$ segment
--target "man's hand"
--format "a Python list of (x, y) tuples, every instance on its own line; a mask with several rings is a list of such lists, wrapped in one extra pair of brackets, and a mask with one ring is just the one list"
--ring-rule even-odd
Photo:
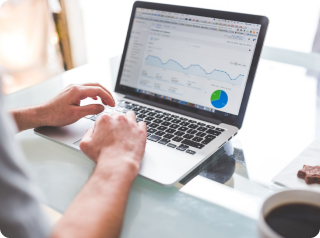
[(94, 130), (89, 129), (83, 137), (80, 147), (84, 153), (98, 164), (91, 177), (82, 190), (75, 199), (55, 228), (52, 238), (67, 238), (71, 237), (84, 238), (111, 238), (120, 237), (121, 230), (127, 201), (132, 184), (139, 170), (142, 158), (144, 154), (147, 133), (145, 121), (137, 123), (135, 113), (130, 111), (125, 115), (102, 115), (96, 122)]
[(103, 104), (111, 106), (115, 106), (115, 103), (111, 94), (108, 90), (99, 84), (93, 84), (74, 85), (70, 85), (66, 88), (59, 94), (51, 100), (42, 106), (44, 115), (44, 124), (47, 126), (62, 126), (71, 124), (77, 121), (81, 118), (87, 115), (93, 115), (101, 113), (104, 109), (104, 106), (99, 104), (93, 104), (85, 106), (80, 106), (80, 101), (89, 97), (96, 99), (97, 96), (100, 97)]
[(80, 106), (80, 101), (89, 97), (95, 99), (99, 96), (103, 104), (111, 106), (115, 106), (115, 103), (111, 94), (108, 90), (99, 84), (95, 83), (87, 83), (89, 84), (77, 85), (70, 85), (67, 87), (59, 94), (51, 100), (43, 105), (32, 107), (16, 109), (11, 110), (17, 125), (20, 131), (41, 126), (63, 126), (71, 124), (77, 121), (81, 118), (87, 115), (93, 115), (101, 113), (104, 109), (104, 106), (99, 104), (93, 104), (85, 106)]
[(102, 164), (116, 170), (122, 168), (126, 165), (132, 166), (130, 169), (134, 172), (134, 177), (138, 173), (145, 148), (147, 133), (146, 123), (142, 122), (137, 123), (135, 113), (130, 111), (125, 115), (121, 115), (115, 114), (110, 116), (106, 115), (103, 115), (96, 121), (94, 130), (88, 129), (81, 142), (80, 145), (81, 150), (91, 159), (99, 164)]

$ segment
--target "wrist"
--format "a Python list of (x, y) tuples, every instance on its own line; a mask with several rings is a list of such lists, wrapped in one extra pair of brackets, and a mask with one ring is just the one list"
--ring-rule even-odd
[(45, 124), (44, 115), (42, 106), (31, 106), (33, 107), (29, 107), (14, 109), (10, 110), (14, 118), (18, 128), (20, 132), (21, 131), (29, 129), (38, 127), (46, 125)]
[(124, 182), (133, 182), (136, 176), (138, 175), (140, 167), (140, 163), (136, 162), (137, 161), (132, 154), (128, 153), (119, 153), (115, 151), (111, 151), (107, 148), (103, 149), (98, 157), (97, 162), (96, 170), (95, 172), (99, 173), (103, 176), (110, 178), (111, 177), (120, 180), (124, 180)]

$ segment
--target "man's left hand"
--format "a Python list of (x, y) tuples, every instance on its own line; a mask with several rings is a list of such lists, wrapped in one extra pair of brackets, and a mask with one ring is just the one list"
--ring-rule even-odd
[(34, 107), (17, 109), (11, 110), (20, 131), (36, 127), (45, 126), (63, 126), (71, 124), (77, 121), (81, 118), (87, 115), (93, 115), (101, 113), (104, 109), (104, 106), (100, 104), (93, 104), (84, 106), (80, 106), (80, 101), (89, 98), (97, 99), (99, 97), (104, 105), (108, 105), (114, 108), (115, 104), (114, 99), (109, 91), (101, 85), (97, 83), (87, 83), (89, 84), (75, 85), (70, 85), (67, 87), (59, 94), (48, 102), (42, 105)]

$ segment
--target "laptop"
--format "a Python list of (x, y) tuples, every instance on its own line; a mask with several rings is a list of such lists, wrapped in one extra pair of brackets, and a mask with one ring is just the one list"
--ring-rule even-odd
[(137, 121), (145, 121), (148, 129), (147, 143), (145, 153), (139, 175), (166, 186), (171, 186), (178, 182), (236, 135), (242, 125), (267, 28), (268, 18), (261, 16), (153, 3), (143, 2), (134, 2), (131, 17), (115, 88), (116, 104), (114, 108), (106, 106), (104, 112), (99, 115), (88, 116), (71, 125), (62, 127), (44, 127), (35, 129), (36, 134), (74, 149), (80, 150), (79, 145), (86, 130), (94, 127), (95, 120), (102, 114), (123, 113), (132, 110), (137, 114)]

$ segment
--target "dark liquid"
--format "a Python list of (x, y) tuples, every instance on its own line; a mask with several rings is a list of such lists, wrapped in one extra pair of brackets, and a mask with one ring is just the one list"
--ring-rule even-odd
[(319, 233), (320, 227), (320, 207), (304, 204), (290, 204), (288, 205), (284, 205), (276, 208), (269, 213), (266, 218), (266, 221), (269, 226), (280, 235), (286, 238), (308, 238), (315, 237)]

